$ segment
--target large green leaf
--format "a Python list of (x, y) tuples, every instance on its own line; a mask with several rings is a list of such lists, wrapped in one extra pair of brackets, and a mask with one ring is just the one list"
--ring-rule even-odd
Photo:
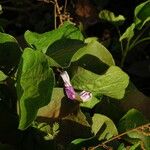
[[(65, 22), (64, 25), (63, 25), (59, 28), (55, 30), (41, 34), (35, 33), (30, 31), (26, 31), (25, 36), (25, 38), (28, 44), (32, 47), (39, 50), (43, 51), (45, 54), (47, 51), (48, 47), (54, 43), (55, 41), (63, 39), (74, 39), (83, 41), (83, 39), (84, 39), (82, 34), (78, 28), (73, 25), (73, 24), (69, 22)], [(62, 45), (63, 47), (63, 42)]]
[(0, 32), (0, 67), (1, 67), (5, 70), (9, 71), (10, 68), (16, 65), (17, 65), (20, 58), (21, 52), (20, 48), (15, 38), (10, 35), (3, 33)]
[(92, 118), (92, 130), (94, 134), (98, 139), (99, 140), (107, 140), (114, 136), (118, 134), (117, 128), (116, 127), (112, 120), (105, 116), (100, 114), (94, 114), (94, 116)]
[[(119, 128), (120, 132), (125, 132), (129, 130), (133, 129), (142, 125), (149, 123), (149, 119), (148, 121), (139, 111), (135, 109), (132, 109), (128, 111), (121, 119), (119, 123)], [(150, 147), (150, 142), (149, 142), (150, 140), (149, 131), (143, 127), (144, 128), (142, 128), (138, 130), (138, 129), (127, 133), (127, 136), (129, 137), (124, 138), (128, 141), (132, 143), (137, 143), (139, 141), (143, 142), (142, 143), (142, 147), (143, 147), (148, 150)]]
[(20, 118), (19, 129), (23, 130), (27, 128), (32, 122), (35, 118), (38, 110), (41, 107), (46, 105), (50, 102), (53, 88), (54, 84), (54, 78), (52, 70), (49, 67), (45, 54), (39, 51), (35, 51), (29, 48), (28, 48), (24, 50), (17, 75), (17, 92), (19, 101), (20, 109)]
[(133, 24), (135, 23), (131, 24), (131, 26), (129, 26), (120, 38), (119, 40), (122, 41), (124, 40), (130, 42), (131, 38), (132, 39), (134, 35), (135, 24)]
[(91, 55), (96, 57), (97, 59), (98, 57), (98, 60), (108, 65), (108, 66), (115, 65), (115, 63), (111, 54), (103, 45), (94, 39), (89, 38), (85, 40), (85, 43), (87, 43), (87, 45), (77, 51), (74, 55), (72, 59), (72, 62), (78, 61), (80, 59), (84, 56), (87, 55)]
[(62, 39), (56, 41), (48, 47), (46, 54), (50, 57), (47, 58), (49, 58), (49, 62), (50, 66), (54, 66), (58, 67), (59, 66), (64, 67), (68, 67), (70, 64), (71, 60), (73, 56), (80, 48), (85, 46), (85, 45), (82, 41), (74, 39), (64, 39), (66, 38)]
[(123, 24), (125, 20), (124, 16), (120, 15), (118, 16), (114, 16), (116, 15), (112, 12), (107, 10), (102, 10), (101, 12), (100, 10), (99, 17), (100, 19), (106, 21), (107, 21), (115, 25), (115, 26), (119, 26)]
[(140, 30), (146, 23), (150, 21), (150, 0), (146, 1), (143, 3), (139, 5), (135, 8), (134, 14), (135, 16), (134, 15), (135, 18), (134, 23), (135, 21), (136, 28)]
[(90, 91), (96, 93), (98, 93), (109, 96), (113, 98), (119, 99), (123, 98), (125, 92), (125, 88), (126, 88), (129, 82), (129, 78), (127, 74), (122, 71), (119, 67), (115, 66), (111, 66), (106, 72), (105, 74), (101, 75), (96, 74), (84, 69), (80, 67), (78, 68), (77, 72), (72, 79), (72, 83), (74, 87), (75, 88), (79, 90), (85, 90)]

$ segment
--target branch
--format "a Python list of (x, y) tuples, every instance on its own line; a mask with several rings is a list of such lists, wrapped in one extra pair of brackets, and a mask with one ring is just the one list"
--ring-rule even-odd
[[(105, 147), (106, 145), (107, 144), (122, 137), (123, 136), (131, 132), (139, 130), (145, 130), (143, 129), (148, 128), (149, 130), (150, 126), (150, 123), (143, 125), (140, 126), (125, 132), (114, 137), (96, 146), (91, 148), (90, 150), (94, 150), (99, 147)], [(147, 135), (149, 135), (148, 133)], [(145, 132), (144, 133), (145, 135)]]

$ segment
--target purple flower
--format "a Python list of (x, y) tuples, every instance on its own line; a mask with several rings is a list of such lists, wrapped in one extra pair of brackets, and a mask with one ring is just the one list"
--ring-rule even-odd
[(74, 100), (76, 98), (76, 94), (73, 87), (71, 86), (65, 86), (65, 90), (66, 94), (69, 99)]
[[(60, 73), (61, 78), (63, 79), (65, 91), (68, 98), (72, 100), (75, 100), (76, 98), (76, 93), (72, 85), (71, 86), (70, 78), (67, 72), (66, 71), (62, 71), (64, 72)], [(81, 98), (82, 102), (84, 102), (89, 101), (92, 97), (92, 93), (85, 91), (81, 91), (83, 92), (79, 93), (79, 97)]]
[(85, 102), (89, 101), (92, 97), (92, 93), (86, 91), (82, 91), (79, 95), (83, 102)]
[(66, 94), (69, 99), (74, 100), (76, 96), (76, 93), (72, 85), (71, 84), (69, 76), (67, 72), (65, 71), (60, 74), (60, 75), (62, 78), (64, 82), (64, 86)]

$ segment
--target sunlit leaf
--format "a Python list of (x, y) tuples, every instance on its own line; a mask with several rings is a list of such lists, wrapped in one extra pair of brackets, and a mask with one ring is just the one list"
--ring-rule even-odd
[[(45, 33), (39, 34), (34, 32), (28, 31), (26, 31), (25, 36), (25, 38), (28, 44), (32, 47), (38, 50), (40, 50), (45, 53), (47, 52), (48, 47), (58, 40), (64, 39), (62, 40), (69, 39), (74, 39), (83, 41), (83, 39), (84, 39), (82, 34), (78, 28), (73, 25), (73, 24), (69, 22), (65, 22), (61, 27), (55, 30), (50, 31)], [(63, 47), (63, 42), (62, 45)]]
[(122, 142), (117, 149), (118, 150), (126, 150), (125, 146)]
[(76, 139), (71, 142), (67, 148), (67, 150), (78, 150), (83, 148), (84, 147), (88, 147), (92, 146), (97, 143), (98, 143), (98, 142), (95, 136), (92, 137), (83, 139), (82, 138)]
[(7, 74), (6, 76), (1, 70), (0, 72), (0, 81), (2, 81), (6, 79), (7, 78)]
[(106, 21), (107, 21), (115, 25), (115, 26), (119, 26), (123, 24), (125, 20), (124, 16), (120, 15), (116, 16), (115, 15), (114, 13), (108, 10), (102, 10), (101, 12), (100, 10), (99, 17), (100, 19)]
[[(87, 45), (77, 51), (74, 55), (72, 59), (72, 62), (74, 62), (80, 59), (84, 56), (87, 55), (91, 55), (95, 57), (100, 61), (108, 65), (108, 66), (115, 65), (115, 63), (111, 54), (103, 45), (96, 40), (92, 38), (91, 40), (91, 38), (87, 38), (85, 41), (86, 44), (87, 42)], [(86, 62), (85, 63), (86, 65)]]
[(150, 0), (148, 0), (143, 3), (139, 5), (135, 8), (134, 15), (135, 15), (134, 18), (135, 16), (134, 20), (136, 27), (136, 28), (140, 30), (144, 25), (150, 21)]
[(142, 113), (135, 109), (132, 109), (128, 111), (121, 119), (119, 123), (119, 128), (120, 132), (125, 132), (133, 129), (142, 125), (143, 125), (143, 127), (142, 127), (139, 129), (127, 133), (128, 137), (124, 138), (128, 141), (134, 144), (140, 141), (142, 142), (142, 147), (145, 147), (143, 148), (148, 149), (150, 146), (150, 138), (148, 129), (144, 128), (144, 123), (145, 124), (149, 123), (149, 120), (146, 119), (142, 114)]
[(141, 144), (142, 143), (138, 142), (136, 143), (132, 146), (131, 146), (129, 150), (139, 150), (141, 148)]
[(129, 42), (130, 42), (130, 41), (134, 35), (135, 24), (133, 24), (135, 23), (131, 24), (131, 26), (126, 29), (126, 30), (120, 38), (119, 40), (121, 41), (125, 40)]
[(95, 93), (99, 93), (105, 95), (118, 99), (124, 98), (123, 97), (125, 92), (125, 88), (126, 88), (129, 82), (129, 78), (127, 74), (122, 71), (119, 67), (115, 66), (111, 66), (106, 72), (105, 74), (101, 75), (96, 74), (84, 69), (80, 67), (78, 69), (76, 74), (74, 75), (72, 79), (72, 83), (75, 88), (79, 90), (83, 90), (90, 91)]
[(112, 120), (105, 116), (100, 114), (94, 114), (94, 116), (92, 118), (92, 130), (94, 134), (98, 139), (99, 140), (107, 140), (114, 136), (118, 134), (117, 128), (116, 127)]
[(45, 56), (46, 55), (39, 51), (35, 51), (29, 48), (25, 49), (19, 66), (19, 70), (17, 74), (17, 92), (19, 101), (20, 109), (20, 118), (19, 129), (23, 130), (27, 128), (32, 122), (35, 119), (38, 109), (46, 105), (50, 102), (53, 88), (54, 84), (54, 78), (52, 70), (49, 67), (48, 62)]

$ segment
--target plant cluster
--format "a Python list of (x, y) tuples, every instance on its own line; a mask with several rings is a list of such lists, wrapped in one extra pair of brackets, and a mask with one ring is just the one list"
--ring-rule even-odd
[[(116, 65), (114, 60), (111, 54), (105, 46), (95, 37), (85, 38), (80, 30), (73, 23), (68, 21), (63, 23), (60, 27), (54, 30), (40, 34), (29, 30), (25, 32), (24, 37), (28, 45), (25, 49), (22, 49), (16, 39), (12, 36), (3, 32), (2, 27), (0, 34), (0, 116), (1, 120), (0, 127), (0, 149), (17, 150), (24, 150), (28, 149), (37, 150), (43, 149), (74, 150), (84, 149), (95, 150), (112, 149), (123, 150), (127, 149), (131, 150), (150, 149), (150, 125), (149, 120), (145, 118), (139, 110), (133, 108), (125, 112), (121, 108), (120, 103), (126, 99), (130, 93), (138, 91), (129, 80), (129, 76), (121, 68), (124, 64), (128, 52), (132, 50), (136, 46), (142, 42), (150, 40), (149, 36), (143, 38), (143, 32), (148, 31), (150, 18), (149, 14), (150, 2), (149, 0), (135, 7), (134, 21), (128, 29), (122, 35), (119, 30), (125, 19), (122, 15), (116, 16), (111, 12), (107, 10), (101, 11), (99, 15), (100, 19), (112, 23), (116, 28), (120, 36), (119, 40), (122, 57), (120, 67)], [(0, 13), (2, 13), (2, 9), (0, 5)]]

